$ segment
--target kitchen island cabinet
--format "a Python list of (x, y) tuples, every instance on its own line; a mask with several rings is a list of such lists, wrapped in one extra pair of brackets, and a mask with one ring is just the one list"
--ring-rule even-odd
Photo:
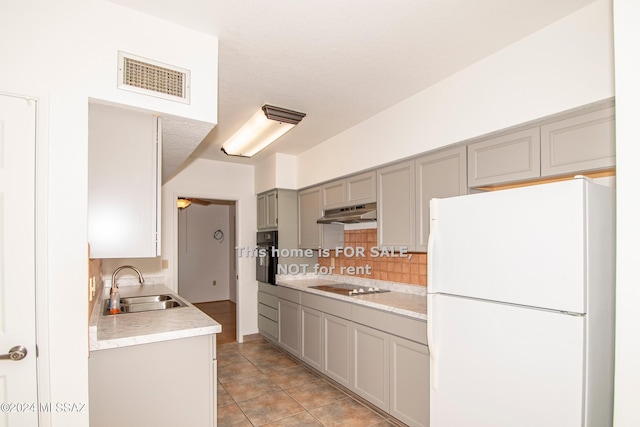
[(91, 426), (132, 426), (150, 425), (164, 427), (183, 425), (210, 427), (216, 425), (216, 386), (217, 371), (215, 334), (221, 332), (221, 325), (200, 310), (162, 285), (120, 286), (121, 298), (168, 294), (184, 303), (181, 307), (162, 310), (146, 311), (109, 315), (103, 314), (106, 300), (98, 300), (91, 313), (89, 327), (90, 356), (89, 361), (89, 402)]
[(216, 425), (216, 385), (215, 334), (165, 341), (109, 349), (92, 352), (89, 361), (90, 420), (91, 427), (137, 427), (142, 426), (171, 427), (182, 425), (209, 427)]

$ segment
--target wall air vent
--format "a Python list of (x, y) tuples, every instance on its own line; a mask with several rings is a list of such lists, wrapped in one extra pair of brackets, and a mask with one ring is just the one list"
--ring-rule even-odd
[(174, 101), (190, 104), (190, 71), (180, 68), (139, 57), (119, 51), (118, 56), (118, 88), (139, 93), (158, 97)]

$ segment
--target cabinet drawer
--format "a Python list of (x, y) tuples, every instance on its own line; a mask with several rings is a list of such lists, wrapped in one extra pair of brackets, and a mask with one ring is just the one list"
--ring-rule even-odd
[(277, 309), (277, 297), (273, 295), (267, 294), (262, 292), (258, 292), (258, 302), (265, 305), (275, 309)]
[(261, 292), (272, 295), (277, 296), (277, 286), (271, 284), (260, 282), (258, 282), (258, 290)]
[(427, 324), (423, 321), (417, 320), (383, 311), (356, 305), (352, 306), (352, 321), (377, 329), (423, 344), (427, 345)]
[(277, 309), (268, 306), (263, 304), (258, 304), (258, 314), (266, 317), (274, 321), (277, 321), (278, 317), (277, 316)]
[(265, 333), (276, 339), (278, 338), (278, 326), (277, 322), (270, 319), (259, 314), (258, 319), (258, 328), (260, 331)]
[(301, 292), (297, 290), (281, 286), (278, 286), (277, 290), (277, 294), (278, 298), (290, 301), (295, 303), (300, 304), (301, 300), (301, 295), (300, 297)]
[(302, 305), (326, 313), (349, 320), (351, 319), (352, 304), (344, 301), (324, 297), (304, 292), (302, 295)]

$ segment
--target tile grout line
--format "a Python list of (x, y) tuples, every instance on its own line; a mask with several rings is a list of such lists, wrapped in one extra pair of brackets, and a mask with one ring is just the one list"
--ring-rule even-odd
[[(318, 376), (318, 380), (312, 382), (323, 380), (341, 392), (345, 394), (345, 397), (321, 406), (322, 407), (327, 406), (348, 398), (382, 418), (382, 422), (387, 422), (395, 426), (402, 427), (407, 427), (406, 425), (376, 406), (365, 400), (334, 380), (298, 359), (292, 357), (275, 346), (267, 340), (262, 340), (259, 342), (268, 344), (268, 348), (276, 350), (279, 353), (278, 356), (282, 356), (294, 362), (296, 365), (273, 370), (265, 372), (256, 365), (253, 360), (249, 359), (238, 348), (231, 351), (236, 351), (242, 356), (255, 368), (263, 375), (267, 375), (269, 372), (278, 371), (282, 371), (300, 366)], [(291, 414), (281, 418), (267, 422), (267, 424), (285, 419), (306, 412), (321, 424), (326, 427), (324, 423), (304, 407), (279, 384), (273, 382), (281, 391), (299, 405), (303, 410), (294, 414)], [(226, 389), (223, 383), (220, 383), (229, 395), (234, 403), (252, 426), (256, 427), (240, 406)], [(232, 380), (236, 381), (259, 376), (255, 375)], [(377, 422), (368, 427), (374, 427), (381, 422)], [(236, 343), (239, 347), (244, 344)]]

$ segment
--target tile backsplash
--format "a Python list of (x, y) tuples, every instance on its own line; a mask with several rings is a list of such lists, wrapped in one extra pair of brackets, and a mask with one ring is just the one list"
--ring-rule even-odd
[(346, 253), (340, 253), (336, 256), (336, 251), (332, 250), (327, 254), (320, 253), (318, 257), (318, 264), (327, 269), (331, 269), (333, 260), (333, 273), (373, 279), (390, 281), (421, 286), (427, 286), (427, 253), (407, 253), (402, 256), (398, 252), (394, 254), (382, 252), (377, 246), (377, 229), (362, 229), (360, 230), (344, 230), (344, 248)]

